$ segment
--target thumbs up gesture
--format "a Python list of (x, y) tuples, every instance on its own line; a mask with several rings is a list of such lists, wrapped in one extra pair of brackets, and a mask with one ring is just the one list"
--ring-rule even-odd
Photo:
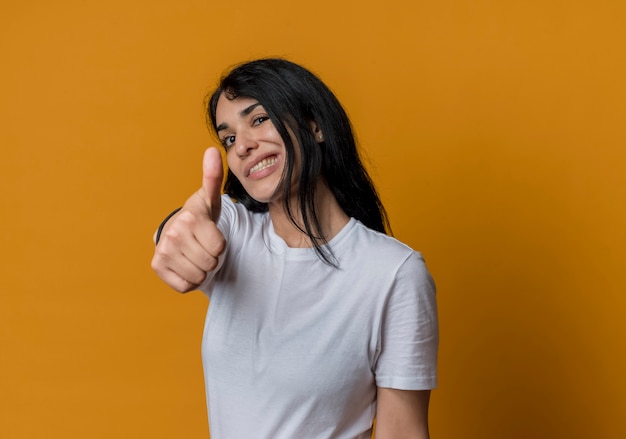
[(161, 233), (152, 261), (152, 267), (159, 277), (175, 290), (183, 293), (196, 289), (204, 280), (208, 272), (215, 270), (218, 265), (218, 258), (225, 248), (226, 244), (225, 238), (217, 226), (221, 210), (221, 188), (223, 177), (223, 170), (220, 152), (215, 148), (208, 148), (204, 154), (202, 187), (189, 198), (179, 212), (167, 221)]

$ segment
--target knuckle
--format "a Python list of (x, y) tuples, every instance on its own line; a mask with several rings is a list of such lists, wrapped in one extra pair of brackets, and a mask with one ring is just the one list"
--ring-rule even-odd
[(185, 293), (195, 289), (196, 285), (182, 277), (173, 272), (169, 272), (162, 278), (165, 283), (170, 287), (176, 291), (180, 293)]
[(159, 274), (165, 271), (167, 267), (166, 264), (166, 257), (162, 252), (162, 250), (157, 249), (151, 261), (151, 266), (152, 270), (153, 270)]
[(171, 285), (172, 288), (179, 293), (183, 294), (189, 291), (187, 288), (188, 288), (188, 282), (184, 282), (186, 281), (173, 285)]
[(179, 224), (174, 224), (165, 231), (162, 235), (158, 245), (157, 246), (157, 250), (166, 248), (170, 242), (177, 243), (181, 238), (181, 230), (179, 230)]
[(194, 227), (198, 223), (198, 219), (196, 215), (192, 211), (188, 210), (182, 210), (175, 223), (171, 226), (175, 227), (176, 226), (186, 228), (186, 229)]
[[(207, 272), (208, 272), (212, 271), (216, 269), (218, 265), (218, 259), (216, 258), (210, 257), (212, 258), (208, 258), (206, 262)], [(206, 275), (205, 273), (205, 277), (206, 279)]]
[(206, 277), (206, 273), (203, 272), (203, 273), (197, 276), (194, 276), (194, 278), (189, 280), (190, 285), (192, 285), (195, 287), (197, 287), (202, 284), (204, 280)]
[(219, 255), (225, 250), (226, 246), (226, 240), (221, 234), (214, 240), (212, 248), (212, 254), (217, 255), (215, 256)]
[(161, 269), (160, 268), (158, 255), (156, 255), (152, 258), (151, 263), (151, 269), (156, 272), (157, 272)]

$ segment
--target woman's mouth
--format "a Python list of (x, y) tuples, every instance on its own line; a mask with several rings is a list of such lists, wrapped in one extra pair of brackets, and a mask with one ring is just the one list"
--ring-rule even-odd
[(275, 156), (271, 156), (273, 157), (266, 158), (262, 160), (252, 167), (247, 175), (251, 175), (257, 172), (259, 172), (273, 165), (277, 162), (277, 157)]

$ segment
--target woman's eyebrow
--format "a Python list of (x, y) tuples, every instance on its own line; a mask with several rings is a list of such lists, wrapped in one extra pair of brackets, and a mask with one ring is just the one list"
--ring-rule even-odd
[[(261, 105), (259, 102), (257, 102), (253, 104), (240, 111), (239, 116), (242, 118), (247, 116), (257, 107)], [(223, 124), (218, 125), (216, 129), (217, 132), (224, 130), (228, 128), (228, 125), (225, 123), (221, 123)]]
[(240, 112), (240, 117), (244, 117), (248, 115), (257, 107), (261, 105), (259, 102), (258, 102), (251, 105)]

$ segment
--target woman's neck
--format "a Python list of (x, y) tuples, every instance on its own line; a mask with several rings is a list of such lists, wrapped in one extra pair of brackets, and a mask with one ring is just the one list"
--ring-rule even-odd
[[(324, 181), (322, 180), (317, 185), (315, 205), (316, 214), (319, 221), (324, 239), (328, 242), (347, 224), (349, 218), (341, 208), (336, 199)], [(281, 200), (269, 204), (269, 212), (275, 233), (283, 239), (288, 247), (297, 248), (304, 248), (313, 247), (311, 239), (291, 221)], [(290, 202), (291, 212), (298, 225), (304, 230), (304, 224), (297, 196), (294, 196)]]

